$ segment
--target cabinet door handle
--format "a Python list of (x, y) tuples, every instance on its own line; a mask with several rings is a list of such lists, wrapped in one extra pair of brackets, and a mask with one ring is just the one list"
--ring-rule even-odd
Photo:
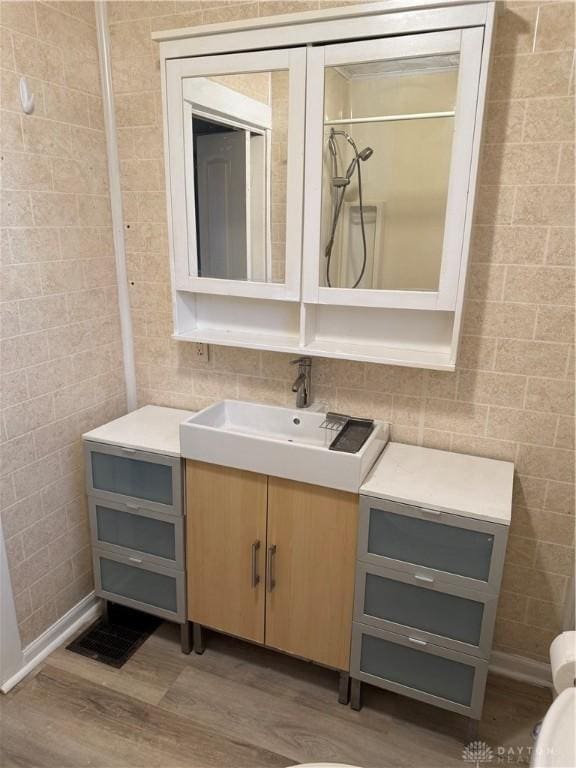
[(126, 505), (125, 505), (127, 509), (132, 511), (136, 511), (140, 510), (140, 505), (132, 503), (126, 503)]
[(423, 640), (417, 639), (419, 638), (408, 637), (408, 640), (413, 643), (418, 645), (425, 646), (427, 645), (427, 642)]
[(136, 453), (136, 449), (134, 449), (122, 446), (121, 449), (123, 453), (132, 454)]
[(434, 583), (435, 579), (432, 577), (426, 576), (421, 574), (415, 573), (414, 575), (414, 579), (424, 582), (429, 583)]
[(271, 592), (275, 589), (276, 583), (274, 573), (274, 561), (277, 549), (277, 547), (275, 544), (268, 547), (268, 566), (267, 571), (268, 591)]
[(260, 577), (258, 573), (258, 554), (261, 545), (259, 539), (252, 544), (251, 552), (252, 556), (252, 561), (251, 582), (253, 589), (258, 585), (260, 581)]
[(137, 558), (133, 557), (129, 557), (129, 559), (130, 561), (135, 563), (140, 564), (143, 562), (142, 559)]

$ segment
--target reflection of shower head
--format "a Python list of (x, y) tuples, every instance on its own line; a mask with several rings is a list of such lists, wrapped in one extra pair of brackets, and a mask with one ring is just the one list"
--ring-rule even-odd
[(360, 160), (365, 161), (369, 159), (372, 155), (373, 154), (373, 150), (371, 147), (367, 147), (357, 154)]

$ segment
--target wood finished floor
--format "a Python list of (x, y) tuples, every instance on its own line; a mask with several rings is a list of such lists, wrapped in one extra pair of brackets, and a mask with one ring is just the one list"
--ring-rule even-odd
[[(382, 768), (463, 768), (462, 751), (466, 738), (465, 718), (364, 685), (364, 707), (359, 713), (337, 703), (337, 673), (282, 655), (214, 634), (208, 636), (208, 648), (203, 656), (180, 654), (178, 628), (163, 624), (119, 671), (59, 648), (43, 664), (37, 672), (0, 700), (0, 765), (4, 768), (36, 766), (50, 768), (112, 767), (181, 768), (261, 768), (323, 761)], [(550, 704), (550, 694), (543, 689), (491, 676), (479, 737), (491, 745), (528, 749), (532, 745), (531, 730)], [(521, 753), (515, 750), (514, 764)]]

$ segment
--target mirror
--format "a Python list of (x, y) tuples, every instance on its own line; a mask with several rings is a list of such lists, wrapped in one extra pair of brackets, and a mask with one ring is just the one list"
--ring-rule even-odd
[(321, 251), (319, 285), (327, 287), (392, 290), (437, 291), (439, 286), (458, 76), (458, 54), (450, 54), (341, 65), (325, 68)]
[(185, 78), (184, 83), (187, 204), (191, 236), (196, 240), (188, 247), (191, 257), (190, 272), (200, 277), (283, 284), (285, 277), (285, 253), (288, 107), (288, 70)]

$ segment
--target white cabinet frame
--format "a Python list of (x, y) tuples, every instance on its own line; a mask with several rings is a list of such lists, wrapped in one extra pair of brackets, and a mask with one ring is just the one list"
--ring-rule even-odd
[[(306, 48), (298, 48), (172, 60), (166, 61), (166, 102), (169, 151), (168, 155), (174, 275), (175, 290), (252, 298), (298, 301), (300, 296), (304, 151)], [(193, 113), (202, 113), (202, 104), (197, 111), (191, 103), (191, 93), (185, 81), (189, 78), (258, 72), (282, 71), (289, 71), (289, 86), (288, 109), (289, 119), (288, 142), (285, 263), (285, 283), (270, 283), (198, 277), (193, 174), (191, 151), (191, 118)]]
[[(471, 172), (471, 167), (484, 31), (481, 26), (465, 29), (316, 47), (309, 50), (307, 66), (307, 103), (304, 248), (303, 257), (303, 299), (306, 303), (430, 310), (454, 310), (456, 306), (465, 235)], [(460, 54), (459, 70), (455, 109), (454, 126), (439, 287), (437, 291), (425, 291), (331, 288), (320, 286), (321, 245), (322, 160), (324, 153), (324, 68), (338, 65), (435, 55), (436, 54)]]

